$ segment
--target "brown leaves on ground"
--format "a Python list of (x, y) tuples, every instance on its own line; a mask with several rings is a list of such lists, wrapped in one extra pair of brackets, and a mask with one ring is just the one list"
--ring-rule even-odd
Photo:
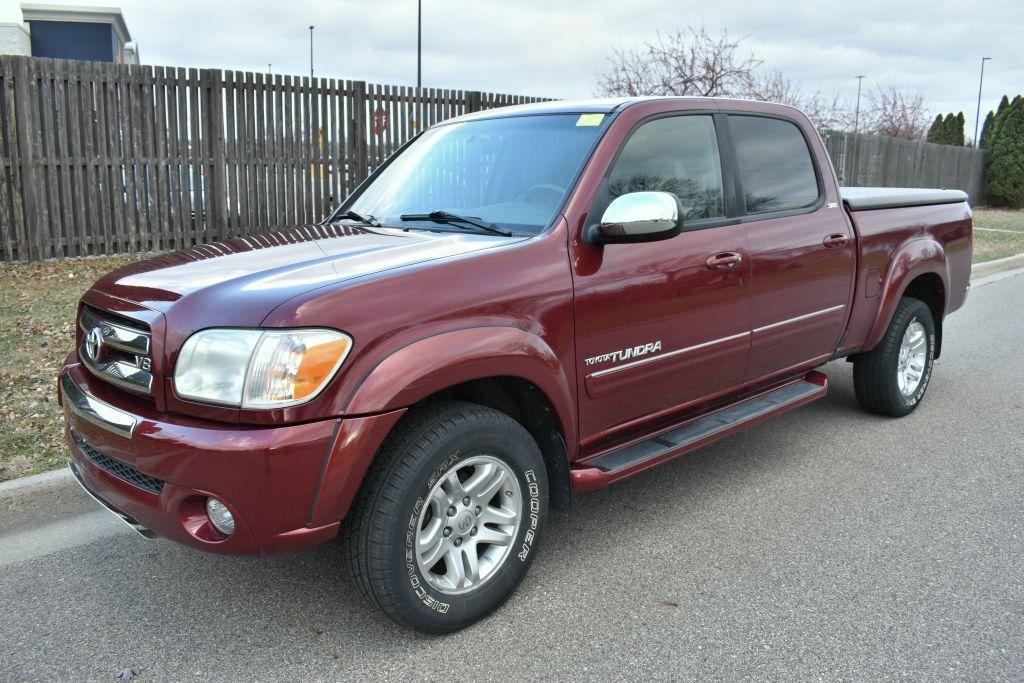
[(62, 418), (56, 398), (56, 375), (65, 357), (72, 350), (76, 310), (79, 298), (94, 281), (107, 272), (133, 261), (136, 257), (104, 257), (73, 259), (26, 264), (0, 264), (0, 481), (53, 468), (63, 463), (66, 458), (62, 435)]

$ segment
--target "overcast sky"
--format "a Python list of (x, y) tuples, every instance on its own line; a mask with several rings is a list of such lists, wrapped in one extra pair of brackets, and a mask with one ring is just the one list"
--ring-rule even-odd
[[(747, 36), (742, 47), (808, 89), (856, 97), (856, 75), (865, 74), (865, 87), (893, 85), (923, 93), (930, 112), (965, 111), (968, 137), (972, 134), (981, 56), (993, 57), (987, 66), (981, 116), (997, 104), (1001, 94), (1024, 92), (1024, 1), (992, 0), (982, 3), (949, 0), (830, 3), (806, 0), (787, 2), (664, 0), (424, 0), (423, 77), (425, 86), (483, 90), (565, 98), (592, 96), (611, 50), (639, 44), (660, 29), (703, 24), (715, 33), (725, 26), (735, 37)], [(309, 24), (315, 24), (315, 67), (318, 75), (396, 84), (416, 84), (416, 0), (329, 1), (325, 0), (120, 0), (61, 0), (67, 4), (120, 5), (144, 63), (262, 70), (271, 62), (275, 73), (309, 73)], [(16, 0), (0, 0), (8, 15), (16, 11)]]

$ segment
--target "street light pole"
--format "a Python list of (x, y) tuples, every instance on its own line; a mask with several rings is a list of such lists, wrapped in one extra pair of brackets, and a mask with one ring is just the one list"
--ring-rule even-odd
[(859, 132), (859, 109), (861, 97), (862, 83), (864, 76), (860, 75), (856, 77), (858, 80), (858, 89), (855, 113), (855, 120), (854, 133)]
[(418, 0), (417, 25), (417, 89), (422, 88), (421, 75), (422, 42), (422, 0)]
[(309, 25), (310, 37), (310, 77), (312, 81), (314, 74), (314, 64), (313, 41), (313, 37), (314, 25)]
[(982, 93), (982, 89), (984, 74), (985, 62), (992, 59), (989, 57), (983, 57), (981, 61), (981, 70), (980, 74), (976, 113), (975, 123), (974, 142), (975, 149), (978, 147), (978, 134), (980, 114), (980, 105)]

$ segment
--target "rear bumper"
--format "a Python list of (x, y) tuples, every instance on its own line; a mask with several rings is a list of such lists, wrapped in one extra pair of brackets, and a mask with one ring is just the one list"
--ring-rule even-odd
[[(83, 488), (99, 502), (145, 535), (150, 532), (192, 547), (225, 554), (261, 554), (300, 549), (333, 538), (382, 439), (403, 411), (361, 418), (328, 420), (268, 428), (226, 424), (163, 413), (134, 401), (118, 405), (117, 395), (72, 361), (62, 371), (58, 382), (66, 419), (65, 437), (71, 454), (70, 467)], [(236, 532), (226, 537), (211, 525), (205, 513), (206, 498), (213, 496), (224, 502), (236, 519)]]

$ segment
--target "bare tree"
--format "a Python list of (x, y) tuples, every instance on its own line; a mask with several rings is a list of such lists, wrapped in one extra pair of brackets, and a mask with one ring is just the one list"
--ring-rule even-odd
[(732, 40), (725, 29), (718, 35), (710, 35), (705, 28), (690, 27), (667, 34), (658, 33), (654, 40), (634, 50), (616, 50), (610, 60), (610, 69), (600, 78), (599, 93), (610, 96), (671, 95), (678, 96), (741, 96), (752, 88), (754, 69), (762, 63), (752, 56), (737, 54), (741, 40)]
[[(854, 108), (836, 95), (830, 98), (818, 91), (808, 92), (777, 69), (762, 68), (762, 61), (741, 51), (742, 39), (731, 39), (726, 29), (714, 36), (704, 28), (689, 27), (668, 33), (658, 33), (654, 39), (638, 48), (613, 52), (607, 72), (599, 78), (598, 93), (610, 96), (672, 95), (677, 96), (717, 96), (753, 99), (790, 105), (803, 111), (820, 130), (850, 130), (854, 128)], [(908, 139), (923, 139), (929, 123), (921, 94), (902, 91), (891, 85), (885, 89), (877, 87), (868, 93), (866, 105), (859, 113), (859, 130)]]
[(860, 127), (862, 131), (911, 140), (924, 139), (929, 125), (929, 117), (923, 102), (923, 96), (919, 93), (905, 92), (892, 85), (884, 88), (878, 87), (868, 93), (867, 98), (868, 107), (861, 114), (861, 122)]
[(742, 96), (752, 99), (788, 105), (797, 108), (807, 115), (818, 129), (840, 129), (846, 126), (848, 117), (852, 123), (852, 116), (847, 115), (846, 108), (837, 95), (830, 100), (819, 91), (807, 92), (797, 83), (785, 77), (779, 69), (766, 69), (756, 71), (749, 88)]

